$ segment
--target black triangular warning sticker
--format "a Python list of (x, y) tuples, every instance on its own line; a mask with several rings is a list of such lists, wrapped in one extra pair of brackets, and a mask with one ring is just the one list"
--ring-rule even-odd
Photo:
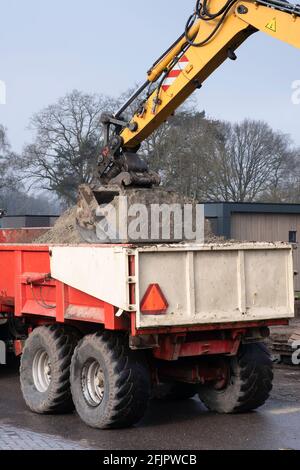
[(277, 22), (276, 18), (273, 18), (266, 26), (266, 28), (272, 31), (273, 32), (277, 32)]

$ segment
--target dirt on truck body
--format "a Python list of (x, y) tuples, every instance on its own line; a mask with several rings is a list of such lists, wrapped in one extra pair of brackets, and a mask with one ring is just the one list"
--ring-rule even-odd
[(50, 230), (34, 240), (34, 243), (49, 244), (55, 243), (62, 244), (77, 244), (84, 243), (84, 241), (81, 237), (77, 229), (76, 215), (77, 213), (77, 206), (71, 208), (59, 217), (54, 226)]

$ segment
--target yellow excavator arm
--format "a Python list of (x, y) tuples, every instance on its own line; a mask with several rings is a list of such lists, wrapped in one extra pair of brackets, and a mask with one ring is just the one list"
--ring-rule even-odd
[[(253, 33), (260, 31), (300, 49), (300, 7), (281, 0), (247, 0), (243, 1), (231, 0), (198, 0), (194, 12), (188, 20), (184, 33), (153, 66), (149, 71), (147, 80), (113, 117), (105, 114), (102, 121), (106, 129), (105, 140), (105, 147), (101, 155), (99, 163), (100, 180), (105, 183), (113, 181), (128, 186), (132, 185), (149, 186), (159, 183), (159, 179), (149, 171), (136, 155), (136, 151), (144, 140), (176, 111), (179, 106), (227, 59), (236, 60), (235, 50)], [(145, 90), (149, 90), (129, 123), (124, 119), (123, 115)], [(115, 126), (112, 134), (110, 126)]]

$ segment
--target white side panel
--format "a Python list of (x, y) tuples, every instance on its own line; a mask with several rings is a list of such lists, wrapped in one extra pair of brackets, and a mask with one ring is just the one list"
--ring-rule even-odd
[(126, 311), (129, 310), (128, 268), (128, 259), (126, 249), (113, 247), (95, 247), (91, 246), (61, 247), (52, 247), (51, 266), (51, 273), (52, 277), (70, 286), (94, 297)]
[(150, 284), (159, 284), (169, 304), (168, 312), (163, 315), (154, 315), (142, 314), (139, 310), (137, 316), (137, 328), (143, 328), (161, 326), (172, 326), (234, 322), (290, 318), (294, 317), (294, 307), (292, 250), (286, 245), (241, 245), (235, 246), (194, 247), (178, 248), (167, 247), (154, 250), (140, 249), (137, 262), (138, 294), (138, 306)]
[[(68, 285), (125, 311), (137, 311), (136, 321), (138, 328), (210, 324), (247, 321), (292, 318), (294, 313), (293, 267), (292, 250), (288, 245), (276, 244), (199, 245), (180, 244), (172, 246), (167, 245), (135, 248), (104, 246), (62, 246), (52, 247), (51, 266), (52, 277)], [(163, 315), (145, 315), (140, 312), (140, 302), (150, 284), (159, 284), (169, 304), (168, 312)], [(129, 279), (128, 254), (136, 255), (136, 277)], [(129, 282), (136, 282), (136, 307), (129, 304)]]

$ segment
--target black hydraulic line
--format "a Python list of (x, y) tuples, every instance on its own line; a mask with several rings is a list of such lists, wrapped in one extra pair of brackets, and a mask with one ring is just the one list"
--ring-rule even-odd
[(256, 4), (257, 3), (261, 5), (273, 8), (282, 11), (300, 16), (300, 5), (296, 4), (293, 4), (289, 2), (280, 0), (257, 0)]
[(209, 0), (203, 0), (203, 4), (202, 5), (201, 1), (197, 2), (196, 9), (198, 9), (199, 10), (195, 12), (198, 14), (199, 18), (208, 21), (215, 19), (219, 17), (225, 13), (228, 9), (229, 5), (233, 4), (237, 0), (228, 0), (218, 12), (214, 13), (210, 13), (208, 6), (208, 4)]
[(42, 291), (42, 286), (39, 286), (40, 294), (40, 299), (37, 299), (36, 294), (35, 296), (34, 287), (32, 283), (31, 285), (31, 289), (33, 297), (36, 302), (39, 306), (49, 310), (52, 310), (56, 308), (56, 305), (51, 305), (46, 303), (43, 298)]
[[(219, 11), (215, 13), (210, 13), (208, 5), (210, 0), (197, 0), (196, 5), (195, 11), (189, 18), (185, 30), (185, 34), (187, 42), (190, 46), (197, 47), (201, 47), (208, 43), (214, 36), (218, 31), (222, 25), (226, 18), (226, 17), (230, 10), (237, 1), (238, 0), (228, 0), (224, 5)], [(196, 20), (199, 19), (207, 22), (215, 19), (221, 17), (215, 28), (209, 36), (202, 41), (198, 43), (193, 42), (188, 36), (188, 32)], [(283, 0), (257, 0), (256, 3), (277, 10), (300, 16), (300, 5), (296, 5), (292, 4), (287, 1)]]
[(169, 52), (185, 37), (185, 34), (183, 33), (166, 51), (155, 61), (150, 70), (151, 71), (158, 63), (162, 61)]
[[(153, 64), (152, 68), (156, 66), (185, 36), (186, 40), (186, 46), (201, 47), (208, 43), (218, 31), (224, 22), (230, 10), (238, 0), (228, 0), (218, 12), (212, 13), (208, 9), (209, 0), (197, 0), (194, 12), (189, 18), (186, 24), (185, 31)], [(193, 38), (189, 38), (189, 32), (195, 21), (198, 19), (205, 21), (210, 21), (217, 18), (221, 18), (210, 35), (202, 41), (198, 43), (193, 42)], [(295, 5), (283, 0), (256, 0), (256, 3), (265, 6), (299, 16), (300, 16), (300, 5)], [(123, 114), (129, 107), (142, 93), (151, 84), (148, 79), (139, 89), (135, 91), (131, 97), (127, 101), (117, 112), (114, 117), (117, 119), (121, 118)], [(163, 74), (163, 76), (158, 85), (157, 90), (158, 96), (161, 88), (161, 87), (169, 71), (172, 67), (169, 66), (167, 70)], [(176, 64), (176, 57), (174, 60)]]
[[(237, 1), (238, 0), (228, 0), (221, 10), (214, 14), (210, 14), (207, 9), (207, 0), (204, 0), (204, 3), (199, 3), (199, 10), (192, 14), (188, 20), (185, 30), (185, 34), (187, 42), (190, 46), (197, 47), (201, 47), (208, 43), (215, 35), (218, 31), (224, 22), (230, 10)], [(189, 31), (193, 24), (197, 19), (197, 18), (201, 19), (205, 21), (210, 21), (217, 18), (221, 17), (219, 21), (214, 29), (209, 36), (200, 42), (196, 43), (191, 40), (188, 35)], [(197, 9), (198, 7), (198, 1), (197, 3)]]
[(181, 53), (177, 55), (169, 65), (167, 69), (163, 72), (162, 77), (159, 82), (157, 87), (156, 90), (152, 90), (155, 91), (156, 91), (156, 99), (158, 102), (159, 98), (160, 92), (163, 84), (171, 70), (172, 70), (179, 61), (189, 47), (189, 44), (185, 44), (182, 48)]
[(133, 93), (133, 94), (127, 101), (117, 112), (114, 117), (117, 119), (118, 119), (123, 116), (122, 115), (128, 108), (140, 95), (148, 86), (150, 82), (147, 80), (140, 88)]
[[(191, 16), (188, 21), (186, 26), (185, 31), (153, 64), (152, 68), (156, 66), (184, 37), (186, 37), (188, 45), (192, 45), (196, 47), (204, 44), (213, 37), (222, 24), (229, 9), (237, 0), (228, 0), (225, 4), (220, 11), (212, 15), (208, 13), (206, 6), (207, 4), (207, 0), (204, 0), (204, 4), (202, 4), (202, 0), (197, 0), (196, 4), (195, 11)], [(193, 38), (189, 38), (189, 32), (190, 28), (197, 17), (208, 20), (211, 20), (223, 14), (224, 14), (216, 28), (212, 34), (202, 43), (198, 45), (192, 42)], [(150, 83), (148, 79), (140, 88), (133, 93), (133, 94), (127, 101), (116, 113), (114, 117), (117, 119), (121, 118), (123, 114), (129, 107), (141, 94), (148, 86)], [(158, 86), (158, 91), (161, 87), (161, 85), (165, 79), (166, 73), (164, 73), (163, 78), (160, 82)], [(202, 10), (205, 15), (209, 14), (209, 17), (206, 17), (201, 14)], [(228, 4), (230, 6), (228, 9)], [(170, 68), (168, 66), (168, 71)]]
[[(147, 86), (152, 84), (151, 83), (148, 79), (127, 101), (116, 113), (114, 117), (118, 119), (123, 116), (122, 115), (128, 108), (140, 95), (147, 87)], [(153, 64), (149, 72), (160, 62), (161, 62), (168, 53), (186, 36), (186, 30)], [(196, 11), (201, 5), (201, 0), (197, 0), (196, 7)], [(190, 41), (194, 38), (189, 38), (189, 42)], [(162, 87), (159, 83), (158, 88)], [(162, 81), (163, 82), (165, 78), (165, 76)]]

